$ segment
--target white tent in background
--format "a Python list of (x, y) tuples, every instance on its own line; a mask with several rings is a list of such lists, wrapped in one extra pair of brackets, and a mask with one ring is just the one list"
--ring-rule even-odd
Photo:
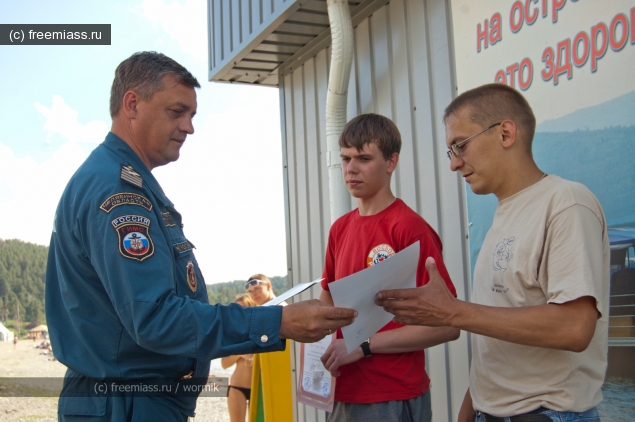
[(8, 329), (0, 322), (0, 341), (12, 341), (14, 338), (14, 333)]

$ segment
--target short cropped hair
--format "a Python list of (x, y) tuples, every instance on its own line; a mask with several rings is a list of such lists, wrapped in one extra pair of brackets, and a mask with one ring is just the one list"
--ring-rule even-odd
[(402, 142), (400, 133), (397, 127), (392, 120), (384, 116), (372, 113), (360, 115), (350, 120), (345, 126), (339, 138), (339, 144), (340, 148), (346, 148), (355, 147), (358, 151), (362, 150), (365, 144), (375, 143), (386, 161), (394, 154), (400, 152)]
[(471, 120), (484, 128), (495, 123), (505, 120), (512, 120), (520, 130), (521, 138), (525, 145), (527, 152), (531, 155), (532, 143), (536, 126), (536, 118), (530, 105), (520, 92), (506, 85), (495, 83), (491, 83), (466, 91), (454, 99), (445, 110), (443, 121), (446, 125), (449, 116), (457, 113), (461, 110), (465, 110)]
[(255, 274), (248, 278), (248, 282), (250, 280), (260, 280), (265, 281), (271, 283), (270, 279), (264, 275), (262, 274)]
[(115, 77), (111, 88), (110, 107), (110, 112), (112, 119), (116, 116), (121, 108), (124, 95), (129, 91), (134, 91), (145, 101), (149, 101), (153, 94), (164, 89), (163, 78), (167, 74), (177, 76), (177, 81), (191, 87), (200, 88), (200, 84), (194, 76), (184, 67), (169, 57), (157, 52), (137, 52), (119, 64), (115, 71)]
[(241, 293), (243, 294), (238, 294), (237, 293), (235, 302), (241, 304), (245, 307), (251, 307), (258, 306), (256, 302), (250, 297), (248, 293)]

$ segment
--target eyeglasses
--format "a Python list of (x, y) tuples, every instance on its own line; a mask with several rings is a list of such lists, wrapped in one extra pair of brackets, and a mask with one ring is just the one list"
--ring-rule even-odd
[(244, 284), (245, 290), (249, 291), (250, 289), (250, 287), (255, 287), (259, 284), (261, 283), (265, 283), (265, 281), (257, 279), (253, 279), (248, 281)]
[(447, 155), (450, 160), (452, 159), (452, 155), (459, 157), (459, 156), (463, 150), (463, 146), (470, 140), (480, 134), (485, 132), (490, 129), (495, 127), (501, 124), (503, 122), (499, 122), (488, 127), (475, 134), (468, 137), (460, 142), (451, 145), (447, 151)]

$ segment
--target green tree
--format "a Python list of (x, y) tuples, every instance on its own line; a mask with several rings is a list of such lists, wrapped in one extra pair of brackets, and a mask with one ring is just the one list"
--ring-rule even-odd
[(45, 305), (44, 300), (46, 265), (48, 251), (47, 247), (21, 241), (16, 239), (10, 240), (0, 240), (0, 318), (4, 320), (17, 316), (17, 306), (20, 305), (20, 319), (24, 324), (44, 322), (44, 313)]
[(3, 277), (0, 277), (0, 298), (2, 298), (6, 296), (8, 294), (9, 288), (8, 284)]

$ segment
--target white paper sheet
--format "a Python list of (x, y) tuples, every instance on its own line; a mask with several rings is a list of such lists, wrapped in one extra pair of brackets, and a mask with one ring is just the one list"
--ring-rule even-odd
[(357, 310), (358, 316), (352, 324), (341, 329), (344, 337), (347, 350), (349, 353), (393, 319), (393, 315), (385, 311), (374, 303), (376, 294), (382, 290), (412, 288), (416, 287), (416, 274), (420, 251), (419, 240), (393, 256), (371, 267), (329, 284), (330, 291), (335, 307), (351, 308)]
[(306, 283), (301, 283), (296, 285), (279, 296), (262, 305), (263, 306), (272, 306), (277, 305), (282, 302), (298, 294), (311, 287), (315, 284), (320, 282), (324, 279), (322, 278)]

